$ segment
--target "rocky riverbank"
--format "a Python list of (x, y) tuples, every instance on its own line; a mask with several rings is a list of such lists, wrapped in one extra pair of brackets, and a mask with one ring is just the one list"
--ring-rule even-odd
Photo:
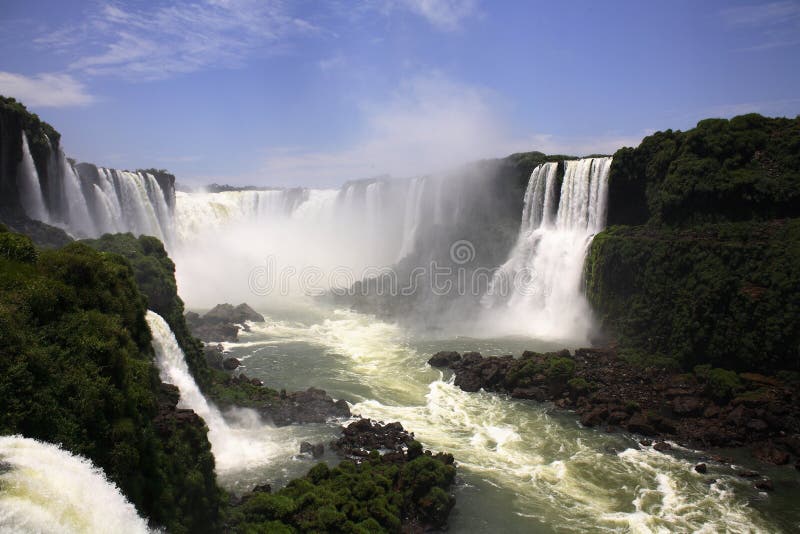
[(249, 331), (248, 322), (264, 322), (265, 318), (245, 303), (236, 306), (226, 303), (216, 306), (202, 316), (194, 312), (186, 312), (185, 317), (186, 323), (193, 335), (206, 343), (211, 342), (237, 342), (239, 330)]
[(524, 352), (520, 358), (510, 356), (484, 357), (478, 353), (439, 352), (428, 361), (432, 366), (450, 368), (455, 374), (455, 384), (465, 391), (483, 390), (507, 394), (514, 398), (553, 402), (557, 407), (576, 411), (583, 426), (627, 431), (651, 440), (670, 440), (695, 448), (747, 447), (758, 460), (777, 465), (794, 464), (800, 470), (800, 390), (790, 377), (782, 379), (751, 373), (738, 373), (699, 365), (692, 373), (679, 373), (667, 368), (637, 366), (622, 359), (613, 348), (546, 353)]

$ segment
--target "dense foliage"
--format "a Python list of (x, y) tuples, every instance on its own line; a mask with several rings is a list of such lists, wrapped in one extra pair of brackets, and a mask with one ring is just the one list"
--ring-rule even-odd
[(605, 325), (617, 333), (624, 348), (645, 351), (650, 359), (662, 355), (674, 358), (686, 369), (705, 363), (738, 370), (800, 370), (800, 330), (797, 323), (800, 310), (800, 219), (766, 222), (733, 223), (697, 226), (689, 229), (672, 229), (660, 227), (613, 227), (595, 237), (587, 263), (587, 294)]
[(138, 288), (146, 298), (147, 307), (162, 316), (169, 325), (184, 353), (191, 372), (202, 389), (207, 389), (212, 381), (212, 373), (205, 361), (202, 348), (202, 343), (191, 335), (184, 319), (184, 303), (178, 295), (175, 277), (175, 265), (168, 255), (161, 241), (151, 236), (141, 236), (137, 238), (129, 234), (105, 234), (100, 239), (82, 241), (95, 249), (121, 255), (130, 262)]
[(646, 137), (638, 147), (621, 149), (615, 155), (609, 178), (609, 224), (628, 224), (661, 223), (671, 225), (687, 225), (705, 222), (760, 220), (800, 216), (800, 119), (767, 118), (757, 114), (748, 114), (729, 119), (709, 119), (699, 122), (696, 128), (684, 132), (668, 130)]
[(455, 477), (455, 469), (452, 465), (452, 456), (422, 454), (422, 447), (414, 441), (406, 454), (408, 461), (394, 461), (374, 451), (368, 460), (358, 464), (348, 460), (331, 469), (324, 463), (317, 464), (305, 477), (294, 480), (277, 493), (255, 493), (231, 511), (230, 520), (237, 532), (254, 533), (269, 532), (284, 533), (315, 532), (337, 532), (359, 534), (399, 533), (402, 526), (411, 524), (438, 527), (443, 525), (454, 502), (448, 491)]
[(0, 434), (16, 434), (61, 444), (67, 449), (90, 458), (117, 484), (144, 515), (173, 532), (206, 531), (216, 528), (220, 494), (215, 484), (214, 465), (204, 425), (180, 425), (163, 413), (161, 429), (156, 428), (154, 420), (164, 408), (160, 401), (160, 382), (153, 361), (150, 332), (145, 321), (145, 302), (137, 288), (129, 263), (117, 255), (98, 253), (82, 243), (73, 243), (57, 251), (37, 251), (28, 238), (0, 229)]

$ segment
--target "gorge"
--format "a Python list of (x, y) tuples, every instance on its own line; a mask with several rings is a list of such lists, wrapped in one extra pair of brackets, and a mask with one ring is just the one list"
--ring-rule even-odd
[[(728, 389), (708, 406), (742, 405), (742, 425), (763, 421), (757, 439), (776, 440), (778, 425), (755, 411), (771, 409), (769, 388), (744, 388), (745, 374), (757, 372), (791, 389), (798, 378), (799, 258), (800, 120), (746, 116), (702, 123), (689, 132), (659, 132), (610, 156), (576, 158), (531, 152), (468, 165), (437, 175), (350, 181), (338, 189), (178, 190), (174, 176), (158, 170), (125, 171), (69, 162), (53, 129), (6, 99), (0, 118), (0, 218), (12, 231), (29, 234), (39, 246), (12, 232), (2, 232), (2, 315), (4, 418), (0, 440), (0, 526), (22, 527), (39, 489), (24, 482), (24, 464), (46, 454), (78, 472), (72, 483), (89, 492), (126, 530), (219, 531), (261, 521), (298, 530), (300, 492), (337, 479), (299, 453), (301, 442), (328, 443), (340, 434), (339, 421), (277, 428), (251, 409), (252, 396), (317, 387), (348, 403), (351, 413), (383, 422), (399, 421), (425, 447), (452, 454), (458, 467), (449, 529), (458, 532), (604, 531), (792, 531), (800, 522), (793, 500), (800, 492), (796, 470), (759, 463), (742, 450), (723, 451), (732, 461), (714, 463), (710, 453), (674, 444), (667, 455), (640, 441), (638, 431), (615, 433), (579, 425), (574, 415), (547, 402), (459, 386), (458, 372), (426, 365), (430, 356), (441, 351), (521, 356), (526, 350), (551, 355), (566, 347), (563, 359), (527, 369), (531, 385), (544, 385), (576, 358), (581, 347), (612, 342), (620, 359), (636, 368), (669, 372), (694, 385), (720, 379)], [(247, 302), (265, 317), (220, 346), (244, 365), (228, 375), (209, 370), (199, 342), (187, 331), (182, 298), (191, 310), (204, 311), (221, 302)], [(364, 515), (342, 505), (331, 510), (329, 529), (399, 530), (392, 513)], [(433, 517), (421, 502), (435, 502), (448, 512), (449, 470), (437, 464), (430, 468), (443, 480), (416, 495), (414, 518)], [(226, 510), (224, 491), (240, 497), (264, 482), (282, 490)], [(409, 444), (402, 468), (370, 463), (390, 480), (387, 495), (413, 461)], [(86, 411), (58, 404), (89, 382), (111, 386), (84, 391)], [(739, 474), (754, 469), (773, 480), (777, 491), (768, 495)], [(68, 512), (53, 520), (66, 529), (84, 509), (56, 491)], [(796, 405), (779, 423), (786, 439), (798, 435)], [(243, 372), (265, 385), (235, 387), (224, 380)], [(577, 404), (581, 397), (567, 372), (560, 387)], [(600, 382), (586, 385), (584, 397), (603, 392)], [(64, 235), (80, 241), (50, 250)], [(322, 459), (333, 466), (341, 460), (329, 450)], [(678, 417), (671, 406), (663, 406), (664, 418)], [(36, 512), (63, 513), (47, 504)], [(707, 474), (693, 468), (700, 462), (709, 464)], [(270, 513), (253, 513), (258, 502)], [(56, 416), (40, 406), (59, 407)], [(626, 408), (649, 417), (640, 406)], [(414, 292), (401, 291), (413, 279)]]

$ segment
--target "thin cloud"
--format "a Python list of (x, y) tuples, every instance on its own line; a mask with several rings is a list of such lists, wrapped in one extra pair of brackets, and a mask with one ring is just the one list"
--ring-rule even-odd
[(724, 9), (720, 13), (723, 22), (732, 29), (745, 30), (759, 40), (756, 44), (739, 48), (740, 51), (756, 52), (778, 48), (800, 45), (800, 2), (793, 0), (782, 1), (755, 5), (745, 5)]
[(278, 52), (289, 36), (317, 33), (320, 29), (310, 22), (290, 15), (282, 2), (251, 0), (206, 0), (199, 2), (167, 2), (152, 8), (112, 3), (103, 4), (98, 11), (89, 14), (86, 21), (79, 26), (59, 29), (35, 40), (37, 44), (52, 51), (73, 57), (69, 69), (91, 75), (108, 75), (137, 80), (161, 79), (212, 67), (235, 68), (241, 66), (253, 52)]
[(440, 29), (450, 31), (460, 28), (463, 21), (477, 13), (477, 0), (403, 0), (402, 4), (415, 13), (423, 17), (430, 23)]
[(444, 171), (478, 159), (501, 157), (516, 152), (538, 150), (543, 152), (582, 155), (594, 153), (613, 153), (617, 148), (638, 144), (642, 137), (603, 136), (596, 138), (566, 138), (535, 133), (520, 138), (510, 132), (504, 119), (497, 114), (493, 94), (483, 89), (455, 82), (437, 73), (413, 77), (403, 83), (401, 89), (386, 102), (363, 105), (364, 127), (361, 137), (339, 150), (313, 151), (289, 147), (276, 147), (269, 150), (257, 181), (277, 185), (295, 185), (328, 186), (352, 179), (388, 174), (401, 177)]
[(85, 86), (68, 74), (43, 73), (32, 76), (0, 71), (0, 94), (13, 97), (33, 107), (62, 107), (85, 106), (94, 102), (95, 98), (87, 92)]

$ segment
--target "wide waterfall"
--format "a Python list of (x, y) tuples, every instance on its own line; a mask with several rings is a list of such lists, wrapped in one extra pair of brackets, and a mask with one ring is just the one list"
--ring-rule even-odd
[(146, 522), (137, 513), (135, 508), (122, 494), (116, 486), (107, 479), (102, 471), (85, 458), (71, 454), (55, 445), (17, 436), (2, 436), (0, 440), (0, 532), (31, 532), (61, 534), (107, 532), (144, 533), (149, 532)]
[(608, 177), (611, 164), (611, 157), (566, 160), (557, 203), (556, 194), (558, 183), (558, 163), (543, 163), (533, 170), (526, 192), (519, 237), (508, 259), (497, 272), (483, 302), (488, 309), (484, 319), (490, 324), (501, 325), (505, 329), (539, 338), (587, 343), (592, 329), (591, 312), (582, 290), (582, 273), (587, 248), (594, 234), (603, 229), (606, 220)]

